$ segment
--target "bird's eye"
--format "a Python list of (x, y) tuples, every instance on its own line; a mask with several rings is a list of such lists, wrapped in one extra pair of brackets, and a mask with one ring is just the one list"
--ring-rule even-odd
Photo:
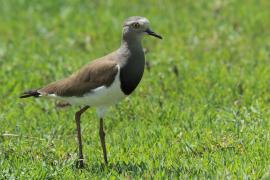
[(138, 23), (133, 23), (132, 26), (134, 29), (139, 29), (140, 28), (140, 24)]

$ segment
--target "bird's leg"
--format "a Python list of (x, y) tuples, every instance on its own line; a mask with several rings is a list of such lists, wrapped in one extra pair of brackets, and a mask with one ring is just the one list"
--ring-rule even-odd
[(75, 117), (77, 129), (78, 147), (79, 145), (79, 157), (77, 165), (78, 168), (83, 168), (84, 164), (83, 165), (83, 160), (82, 145), (81, 135), (80, 120), (82, 113), (84, 113), (89, 107), (90, 106), (86, 106), (84, 107), (78, 111), (76, 112)]
[(99, 133), (101, 144), (103, 152), (103, 153), (105, 164), (108, 164), (107, 157), (106, 147), (105, 142), (105, 133), (103, 127), (103, 118), (100, 118), (100, 122)]

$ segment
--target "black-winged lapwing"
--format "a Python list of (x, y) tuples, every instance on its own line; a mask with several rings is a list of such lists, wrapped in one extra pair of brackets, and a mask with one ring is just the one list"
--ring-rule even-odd
[(80, 122), (80, 118), (83, 112), (84, 112), (90, 107), (96, 107), (98, 116), (100, 120), (99, 134), (105, 163), (108, 164), (105, 141), (105, 134), (103, 126), (103, 121), (104, 115), (108, 107), (118, 102), (131, 94), (138, 85), (143, 75), (145, 63), (145, 57), (141, 42), (143, 36), (146, 34), (162, 39), (162, 37), (151, 30), (150, 31), (149, 22), (145, 17), (133, 16), (135, 17), (129, 17), (124, 23), (121, 44), (120, 48), (113, 52), (101, 58), (95, 60), (86, 65), (69, 77), (51, 83), (41, 88), (24, 92), (19, 98), (36, 97), (45, 97), (52, 98), (66, 102), (72, 105), (78, 105), (84, 107), (75, 113), (75, 117), (77, 128), (77, 134), (79, 150), (79, 156), (78, 167), (83, 167), (83, 159), (81, 133)]

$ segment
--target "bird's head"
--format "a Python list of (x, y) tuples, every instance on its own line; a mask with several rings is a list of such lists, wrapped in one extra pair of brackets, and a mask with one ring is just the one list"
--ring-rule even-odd
[(150, 35), (160, 39), (162, 39), (162, 37), (151, 30), (149, 25), (149, 21), (147, 18), (138, 16), (133, 16), (126, 19), (123, 25), (123, 34), (124, 38), (132, 38), (130, 39), (136, 38), (140, 39), (144, 36), (142, 35)]

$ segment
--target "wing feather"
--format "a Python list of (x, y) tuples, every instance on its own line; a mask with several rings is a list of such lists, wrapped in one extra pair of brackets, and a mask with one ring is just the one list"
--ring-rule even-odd
[(92, 90), (98, 87), (103, 86), (110, 86), (113, 82), (118, 71), (117, 63), (114, 61), (106, 60), (108, 61), (102, 60), (95, 60), (67, 78), (57, 81), (54, 82), (38, 90), (38, 92), (42, 94), (40, 95), (45, 95), (54, 94), (58, 96), (82, 96), (86, 93), (88, 93)]

